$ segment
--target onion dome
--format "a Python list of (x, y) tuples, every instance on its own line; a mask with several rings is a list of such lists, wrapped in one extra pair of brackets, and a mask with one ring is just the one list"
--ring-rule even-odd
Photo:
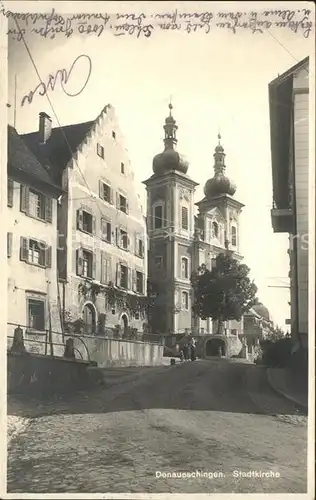
[(170, 112), (168, 117), (166, 118), (164, 127), (165, 135), (164, 141), (165, 147), (164, 151), (161, 153), (156, 155), (153, 160), (153, 169), (154, 173), (159, 175), (163, 174), (169, 171), (176, 170), (186, 175), (188, 168), (188, 164), (179, 154), (175, 149), (177, 143), (176, 132), (178, 128), (175, 120), (172, 114), (173, 105), (170, 102), (169, 107)]
[(219, 133), (218, 137), (219, 141), (215, 149), (214, 158), (215, 161), (214, 166), (214, 176), (207, 181), (204, 188), (205, 197), (210, 198), (215, 197), (223, 194), (227, 194), (233, 196), (236, 191), (236, 187), (234, 183), (225, 175), (225, 156), (224, 149), (220, 142), (221, 137)]
[(254, 305), (252, 308), (257, 314), (264, 318), (268, 320), (270, 320), (270, 315), (268, 309), (261, 303)]

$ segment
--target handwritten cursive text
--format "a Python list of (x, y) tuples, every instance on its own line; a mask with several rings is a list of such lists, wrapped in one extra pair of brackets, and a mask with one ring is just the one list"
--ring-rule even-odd
[[(78, 96), (85, 88), (89, 80), (91, 74), (92, 68), (92, 61), (88, 55), (82, 54), (75, 59), (72, 64), (69, 70), (63, 69), (58, 69), (54, 75), (50, 74), (48, 78), (47, 83), (41, 82), (37, 87), (22, 98), (21, 103), (21, 107), (27, 102), (30, 104), (32, 102), (33, 98), (36, 93), (40, 96), (46, 95), (49, 90), (54, 91), (58, 80), (59, 80), (62, 90), (67, 96), (72, 97)], [(72, 75), (80, 60), (86, 60), (88, 63), (87, 74), (84, 78), (84, 81), (79, 90), (75, 92), (71, 92), (68, 85)], [(71, 79), (74, 80), (74, 75)]]

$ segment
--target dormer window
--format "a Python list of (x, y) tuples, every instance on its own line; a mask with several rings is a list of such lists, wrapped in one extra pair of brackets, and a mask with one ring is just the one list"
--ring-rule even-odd
[(104, 159), (104, 148), (101, 144), (97, 143), (97, 155), (103, 159)]

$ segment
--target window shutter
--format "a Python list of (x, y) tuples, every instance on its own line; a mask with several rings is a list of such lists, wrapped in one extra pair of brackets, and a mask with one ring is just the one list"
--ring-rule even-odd
[(28, 260), (28, 254), (29, 242), (27, 238), (21, 237), (20, 240), (20, 260), (27, 262)]
[(93, 253), (92, 256), (92, 279), (96, 279), (96, 253)]
[(132, 270), (132, 289), (135, 293), (136, 291), (137, 286), (136, 288), (137, 283), (136, 276), (137, 276), (136, 274), (136, 270)]
[(115, 237), (117, 246), (120, 246), (120, 242), (119, 239), (120, 233), (118, 228), (116, 228), (115, 231)]
[(120, 208), (120, 197), (119, 193), (116, 192), (116, 206), (119, 210)]
[(47, 268), (51, 268), (52, 266), (52, 247), (50, 246), (48, 246), (45, 251), (45, 265)]
[(95, 235), (96, 233), (96, 217), (94, 216), (92, 216), (92, 234)]
[(26, 213), (28, 213), (29, 205), (29, 187), (21, 184), (20, 191), (20, 211)]
[(128, 235), (126, 236), (127, 242), (127, 249), (130, 250), (131, 246), (131, 240), (129, 236)]
[(143, 295), (146, 295), (147, 291), (146, 293), (146, 276), (144, 272), (143, 275)]
[(106, 283), (106, 259), (105, 255), (103, 251), (101, 251), (101, 275), (100, 279), (101, 283)]
[(103, 183), (100, 179), (99, 182), (99, 196), (102, 200), (104, 198), (104, 194)]
[(83, 252), (82, 248), (80, 248), (76, 250), (76, 259), (77, 271), (77, 275), (81, 276), (83, 273)]
[(120, 263), (117, 263), (116, 270), (116, 285), (119, 286), (120, 286), (121, 271), (121, 267)]
[(112, 261), (111, 257), (108, 257), (107, 260), (107, 275), (106, 280), (107, 278), (107, 283), (111, 281), (112, 281)]
[(78, 229), (82, 230), (83, 228), (83, 213), (82, 209), (78, 209), (77, 212), (77, 229)]
[(128, 271), (128, 289), (131, 290), (132, 290), (133, 284), (133, 274), (132, 276), (133, 271), (129, 266)]
[(110, 189), (110, 202), (113, 206), (114, 202), (114, 191), (111, 187)]
[(12, 255), (12, 242), (13, 234), (10, 232), (8, 232), (7, 235), (7, 256), (9, 259)]
[(129, 204), (127, 198), (126, 200), (126, 214), (130, 213), (129, 212)]
[(48, 222), (52, 222), (52, 198), (48, 197), (45, 197), (45, 220)]
[(13, 207), (13, 200), (14, 186), (14, 182), (12, 179), (8, 179), (7, 188), (7, 206), (9, 207)]
[(134, 254), (137, 255), (138, 255), (138, 233), (136, 232), (134, 232)]

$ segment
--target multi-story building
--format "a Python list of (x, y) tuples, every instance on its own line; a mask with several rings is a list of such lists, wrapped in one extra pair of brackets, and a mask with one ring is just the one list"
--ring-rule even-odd
[(54, 173), (56, 182), (62, 186), (64, 191), (59, 203), (58, 214), (59, 245), (58, 256), (59, 276), (61, 283), (63, 308), (65, 319), (70, 315), (72, 321), (82, 321), (84, 333), (95, 333), (120, 325), (125, 331), (130, 327), (141, 331), (145, 320), (144, 309), (147, 278), (147, 255), (146, 222), (134, 182), (134, 176), (113, 106), (107, 105), (102, 111), (96, 120), (53, 129), (50, 117), (42, 112), (40, 116), (40, 123), (46, 135), (43, 144), (39, 143), (39, 132), (25, 135), (25, 140), (34, 154), (48, 164)]
[(271, 211), (272, 225), (275, 233), (289, 233), (289, 239), (291, 303), (291, 333), (293, 340), (307, 347), (308, 319), (308, 207), (309, 195), (308, 169), (309, 157), (309, 58), (306, 58), (272, 81), (269, 85), (272, 171), (273, 187), (273, 207)]
[[(147, 222), (149, 242), (148, 265), (148, 273), (151, 284), (151, 292), (155, 297), (156, 309), (150, 319), (154, 330), (164, 333), (184, 333), (188, 330), (195, 334), (212, 333), (215, 327), (210, 320), (203, 321), (192, 314), (192, 290), (190, 280), (191, 275), (202, 263), (210, 267), (214, 258), (229, 247), (235, 257), (240, 258), (239, 249), (239, 216), (243, 205), (233, 198), (236, 189), (232, 182), (225, 176), (225, 152), (220, 142), (215, 148), (215, 176), (207, 181), (204, 189), (205, 197), (197, 204), (199, 214), (195, 215), (194, 195), (197, 183), (187, 175), (188, 165), (175, 149), (177, 142), (176, 132), (178, 128), (172, 114), (172, 108), (170, 104), (170, 113), (165, 122), (164, 128), (165, 136), (164, 140), (165, 150), (153, 158), (153, 175), (144, 182), (147, 190)], [(226, 333), (237, 334), (241, 327), (239, 322), (226, 322)]]
[[(61, 189), (53, 181), (49, 173), (31, 152), (14, 127), (8, 126), (8, 161), (7, 212), (6, 222), (7, 227), (8, 287), (8, 334), (11, 338), (15, 329), (19, 324), (23, 329), (27, 340), (40, 340), (44, 345), (47, 338), (47, 331), (60, 332), (60, 309), (58, 304), (57, 281), (57, 199), (61, 194)], [(31, 343), (30, 349), (36, 345)], [(37, 347), (42, 345), (37, 342)], [(61, 340), (57, 337), (57, 342)]]
[(252, 307), (248, 312), (244, 314), (243, 322), (244, 326), (243, 331), (243, 336), (247, 341), (248, 346), (252, 346), (257, 345), (260, 340), (264, 340), (272, 333), (274, 324), (270, 318), (269, 310), (262, 304), (260, 303)]

